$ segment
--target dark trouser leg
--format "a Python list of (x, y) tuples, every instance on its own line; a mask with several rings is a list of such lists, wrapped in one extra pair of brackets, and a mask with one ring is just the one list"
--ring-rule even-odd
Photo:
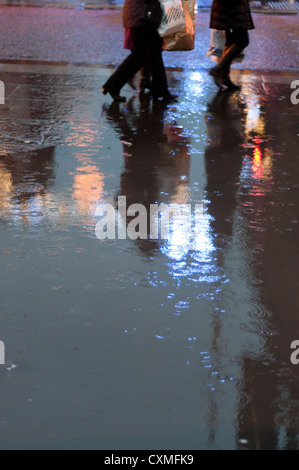
[(140, 90), (144, 90), (146, 89), (151, 90), (152, 88), (152, 84), (151, 77), (152, 79), (151, 66), (151, 61), (150, 57), (149, 50), (147, 50), (145, 56), (145, 65), (142, 67), (141, 72), (141, 78), (139, 86)]
[(133, 31), (134, 37), (134, 42), (135, 46), (131, 53), (113, 74), (105, 84), (103, 88), (107, 92), (119, 93), (121, 89), (141, 68), (145, 63), (146, 59), (146, 55), (147, 39), (146, 32), (142, 29), (137, 29)]
[(146, 52), (145, 65), (142, 67), (141, 72), (141, 77), (144, 78), (150, 78), (151, 76), (151, 62), (150, 57), (148, 49)]
[(233, 83), (230, 78), (230, 73), (232, 61), (239, 56), (239, 55), (249, 44), (249, 36), (247, 30), (238, 30), (230, 32), (226, 30), (226, 44), (223, 51), (223, 56), (225, 60), (226, 55), (230, 49), (235, 47), (238, 48), (238, 53), (236, 48), (235, 50), (234, 48), (235, 54), (232, 60), (224, 64), (222, 73), (222, 77), (223, 83), (228, 89), (233, 90), (239, 90), (241, 87)]
[(222, 87), (222, 77), (223, 75), (227, 78), (229, 75), (231, 65), (234, 59), (238, 57), (241, 52), (249, 45), (249, 38), (248, 31), (240, 29), (231, 31), (230, 30), (226, 31), (226, 44), (222, 55), (219, 62), (216, 67), (211, 70), (211, 74), (214, 78), (217, 85)]
[(249, 44), (249, 35), (247, 30), (238, 29), (240, 30), (235, 30), (231, 31), (227, 30), (226, 33), (226, 43), (221, 59), (217, 65), (223, 68), (228, 67), (229, 69), (234, 59), (236, 59), (240, 54)]
[(152, 86), (153, 96), (157, 98), (164, 98), (168, 97), (169, 93), (166, 73), (162, 56), (162, 52), (163, 40), (159, 35), (156, 30), (151, 30), (149, 38), (149, 52), (151, 67), (152, 77), (153, 81)]
[(118, 68), (104, 85), (104, 90), (108, 92), (114, 92), (118, 93), (123, 87), (140, 69), (144, 63), (144, 58), (143, 51), (139, 49), (132, 52)]

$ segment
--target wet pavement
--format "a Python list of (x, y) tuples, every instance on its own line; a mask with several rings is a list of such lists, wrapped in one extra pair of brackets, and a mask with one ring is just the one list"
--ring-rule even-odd
[[(122, 8), (125, 0), (44, 0), (2, 0), (0, 3), (1, 6), (7, 5), (11, 6), (32, 7), (68, 8), (73, 9), (115, 9)], [(258, 1), (260, 0), (255, 1), (251, 0), (251, 10), (258, 13), (277, 14), (286, 14), (295, 13), (299, 8), (299, 4), (298, 0), (290, 0)], [(212, 0), (196, 0), (195, 3), (197, 8), (210, 11), (212, 3)]]
[[(6, 63), (1, 66), (1, 79), (6, 83), (6, 104), (1, 107), (0, 205), (1, 339), (6, 344), (6, 365), (0, 367), (0, 449), (299, 449), (299, 366), (291, 365), (291, 341), (299, 339), (298, 314), (298, 131), (299, 105), (292, 105), (290, 85), (299, 75), (291, 72), (234, 72), (234, 78), (242, 83), (242, 93), (218, 95), (205, 70), (168, 69), (170, 88), (181, 96), (178, 105), (153, 104), (149, 97), (126, 87), (127, 104), (113, 104), (99, 92), (112, 69), (108, 67)], [(204, 215), (191, 250), (182, 223), (164, 240), (98, 240), (95, 234), (97, 204), (104, 202), (115, 206), (118, 196), (126, 196), (128, 204), (203, 204)]]
[[(122, 26), (122, 11), (106, 11), (69, 10), (50, 8), (27, 8), (5, 7), (1, 9), (0, 22), (1, 35), (0, 50), (0, 60), (21, 60), (25, 62), (32, 60), (102, 65), (117, 65), (127, 56), (127, 51), (123, 50), (124, 34)], [(254, 70), (299, 71), (299, 16), (272, 16), (256, 14), (254, 18), (256, 30), (251, 33), (251, 46), (247, 49), (245, 60), (238, 68)], [(187, 67), (197, 69), (202, 68), (207, 70), (211, 62), (205, 57), (210, 44), (209, 13), (198, 13), (196, 17), (196, 49), (188, 54), (181, 52), (170, 52), (165, 55), (165, 63), (167, 67)]]

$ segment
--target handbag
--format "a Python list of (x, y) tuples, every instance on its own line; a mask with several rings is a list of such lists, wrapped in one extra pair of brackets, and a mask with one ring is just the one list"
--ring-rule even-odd
[(169, 35), (164, 38), (164, 49), (168, 51), (189, 51), (194, 50), (195, 46), (195, 0), (183, 0), (183, 4), (185, 16), (185, 26), (183, 30), (179, 32)]
[(141, 20), (141, 24), (145, 27), (151, 27), (157, 29), (158, 29), (161, 24), (163, 13), (159, 0), (146, 0), (144, 9), (143, 13), (143, 17)]
[(158, 29), (158, 32), (161, 37), (164, 37), (177, 32), (182, 31), (185, 27), (185, 14), (182, 2), (182, 0), (161, 0), (161, 5), (163, 13), (162, 21)]

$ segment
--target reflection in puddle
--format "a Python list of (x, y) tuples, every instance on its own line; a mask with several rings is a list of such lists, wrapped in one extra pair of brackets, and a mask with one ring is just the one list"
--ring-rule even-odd
[(77, 168), (75, 176), (74, 174), (73, 196), (76, 206), (76, 211), (80, 214), (83, 219), (89, 217), (90, 224), (94, 218), (96, 208), (99, 200), (101, 200), (104, 186), (104, 175), (100, 173), (97, 166), (88, 164), (78, 168)]
[[(0, 162), (1, 268), (2, 332), (9, 338), (11, 360), (19, 359), (12, 381), (0, 380), (4, 406), (0, 410), (0, 418), (18, 424), (12, 427), (0, 425), (4, 439), (13, 440), (30, 425), (32, 442), (39, 442), (55, 428), (58, 441), (69, 435), (73, 443), (84, 439), (94, 445), (95, 435), (103, 448), (239, 448), (243, 449), (298, 448), (298, 372), (289, 362), (289, 347), (298, 334), (298, 212), (297, 208), (298, 112), (289, 102), (277, 99), (280, 89), (276, 84), (266, 97), (259, 82), (244, 83), (243, 93), (213, 95), (205, 72), (191, 72), (178, 77), (177, 82), (182, 90), (182, 100), (175, 106), (154, 105), (146, 95), (136, 96), (126, 104), (105, 105), (101, 122), (64, 124), (55, 131), (56, 146), (1, 156)], [(127, 196), (127, 205), (142, 204), (150, 215), (150, 204), (183, 205), (203, 204), (204, 212), (191, 241), (185, 217), (175, 220), (165, 240), (96, 240), (96, 208), (100, 202), (111, 204), (117, 211), (119, 196)], [(33, 404), (24, 421), (14, 410), (22, 410), (23, 402)], [(276, 117), (281, 113), (292, 116), (289, 123)], [(36, 424), (42, 411), (44, 424)]]

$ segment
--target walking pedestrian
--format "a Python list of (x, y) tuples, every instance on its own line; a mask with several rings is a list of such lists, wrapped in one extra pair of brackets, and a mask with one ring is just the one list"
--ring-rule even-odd
[[(122, 102), (126, 101), (125, 97), (120, 96), (120, 91), (127, 82), (141, 69), (146, 65), (149, 58), (152, 80), (152, 94), (154, 99), (161, 99), (165, 101), (176, 101), (176, 97), (169, 92), (166, 74), (162, 56), (163, 40), (159, 35), (157, 31), (162, 18), (162, 10), (158, 0), (125, 0), (123, 15), (123, 22), (124, 28), (128, 31), (132, 45), (131, 49), (131, 53), (108, 80), (103, 87), (103, 95), (109, 93), (114, 100)], [(146, 11), (150, 13), (147, 20), (145, 13)]]
[(254, 29), (254, 25), (249, 5), (249, 0), (213, 0), (210, 27), (217, 30), (225, 31), (226, 37), (226, 43), (221, 58), (216, 66), (210, 70), (210, 74), (213, 78), (217, 86), (222, 90), (224, 85), (231, 90), (236, 90), (241, 88), (233, 83), (230, 78), (230, 71), (233, 60), (237, 58), (242, 51), (250, 44), (249, 35), (248, 31)]

